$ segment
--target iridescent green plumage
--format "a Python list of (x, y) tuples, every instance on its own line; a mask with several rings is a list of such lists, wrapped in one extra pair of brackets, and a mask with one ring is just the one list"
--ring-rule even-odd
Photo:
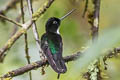
[(56, 54), (58, 49), (57, 50), (57, 46), (55, 46), (55, 44), (50, 40), (48, 40), (48, 45), (51, 51), (51, 52), (53, 55)]

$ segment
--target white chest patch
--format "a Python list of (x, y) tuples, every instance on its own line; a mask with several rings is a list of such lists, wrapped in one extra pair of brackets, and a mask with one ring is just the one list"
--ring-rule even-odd
[(57, 30), (57, 34), (60, 34), (59, 29)]

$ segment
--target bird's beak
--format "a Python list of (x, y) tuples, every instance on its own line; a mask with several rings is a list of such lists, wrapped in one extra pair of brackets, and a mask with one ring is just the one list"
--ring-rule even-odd
[(58, 19), (62, 20), (68, 16), (74, 11), (77, 9), (72, 9), (72, 10), (62, 17)]

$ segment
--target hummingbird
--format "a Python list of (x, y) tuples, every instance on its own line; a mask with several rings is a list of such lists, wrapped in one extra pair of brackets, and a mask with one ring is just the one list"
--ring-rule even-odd
[(63, 46), (62, 38), (59, 32), (59, 28), (62, 20), (64, 19), (74, 11), (76, 9), (72, 9), (72, 10), (62, 17), (60, 18), (52, 17), (47, 20), (49, 21), (47, 21), (45, 26), (46, 32), (42, 35), (41, 40), (41, 48), (46, 57), (48, 61), (48, 62), (54, 71), (58, 73), (58, 79), (61, 73), (65, 73), (67, 70), (67, 66), (66, 68), (65, 62), (62, 56)]

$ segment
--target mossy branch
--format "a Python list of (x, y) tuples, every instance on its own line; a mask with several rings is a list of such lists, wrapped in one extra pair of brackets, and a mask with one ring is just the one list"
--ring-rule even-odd
[(33, 12), (32, 19), (36, 21), (47, 9), (48, 7), (49, 9), (49, 6), (55, 1), (53, 0), (47, 0), (43, 6), (43, 7), (38, 9), (34, 14)]
[[(2, 78), (14, 77), (25, 73), (26, 72), (31, 71), (29, 70), (33, 70), (46, 65), (49, 65), (47, 59), (46, 61), (44, 60), (40, 60), (42, 61), (37, 61), (33, 63), (27, 65), (23, 67), (19, 68), (15, 70), (13, 70), (2, 76)], [(68, 56), (64, 57), (65, 62), (73, 61), (78, 59), (80, 56), (81, 55), (83, 54), (80, 52), (76, 52), (78, 53)]]
[[(38, 15), (40, 16), (36, 15), (36, 13), (34, 13), (34, 17), (28, 21), (24, 24), (22, 24), (22, 28), (16, 32), (16, 34), (12, 36), (0, 50), (0, 62), (3, 62), (3, 58), (4, 59), (6, 55), (5, 52), (9, 50), (16, 41), (16, 40), (20, 38), (20, 36), (21, 36), (31, 27), (32, 23), (38, 19), (42, 14), (44, 14), (47, 9), (47, 7), (48, 9), (54, 0), (47, 0), (49, 1), (45, 2), (44, 6), (40, 9), (42, 10), (38, 10), (37, 13), (37, 14), (40, 14)], [(48, 4), (48, 2), (49, 2), (49, 3)], [(46, 3), (47, 3), (47, 4), (46, 5)], [(39, 11), (39, 12), (38, 13), (38, 11)]]
[[(49, 65), (48, 62), (49, 61), (40, 60), (42, 61), (37, 61), (33, 63), (29, 64), (17, 69), (10, 71), (2, 76), (0, 77), (3, 78), (10, 78), (8, 77), (12, 78), (16, 76), (22, 75), (23, 74), (29, 71), (34, 70), (40, 67), (47, 65)], [(65, 62), (75, 61), (76, 60), (81, 57), (83, 57), (81, 56), (85, 53), (82, 51), (78, 52), (77, 52), (74, 54), (64, 57)], [(105, 60), (105, 61), (110, 58), (112, 58), (118, 55), (119, 55), (120, 51), (120, 47), (116, 48), (112, 49), (114, 50), (109, 50), (107, 55), (104, 56)], [(84, 76), (86, 76), (85, 74)], [(87, 76), (88, 78), (88, 75)]]
[[(91, 24), (91, 29), (92, 41), (93, 43), (98, 40), (99, 25), (99, 21), (100, 9), (100, 0), (93, 0), (94, 10), (90, 15), (89, 13), (89, 19), (90, 19), (89, 23)], [(101, 74), (100, 65), (100, 61), (101, 60), (97, 59), (95, 61), (91, 63), (88, 67), (88, 71), (84, 74), (87, 74), (84, 76), (88, 76), (85, 78), (88, 80), (101, 80)]]

